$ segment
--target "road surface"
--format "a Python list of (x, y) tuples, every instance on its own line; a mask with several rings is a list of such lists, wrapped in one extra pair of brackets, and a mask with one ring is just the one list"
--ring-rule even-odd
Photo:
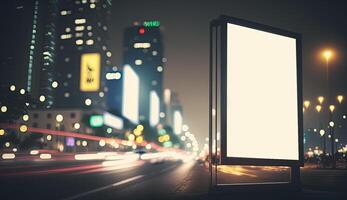
[[(231, 194), (212, 194), (208, 192), (209, 184), (209, 176), (208, 169), (202, 164), (194, 161), (170, 160), (153, 162), (148, 160), (133, 160), (125, 162), (102, 161), (98, 160), (84, 161), (71, 161), (0, 161), (0, 184), (1, 194), (0, 199), (4, 200), (11, 199), (63, 199), (67, 200), (78, 199), (171, 199), (240, 199), (246, 198), (253, 199), (280, 199), (291, 198), (300, 199), (346, 199), (347, 170), (332, 170), (302, 169), (303, 192), (295, 195), (283, 193), (279, 195), (270, 193), (251, 194), (247, 193)], [(248, 182), (265, 180), (270, 181), (282, 181), (288, 177), (288, 173), (285, 169), (275, 170), (268, 168), (261, 170), (254, 168), (240, 168), (232, 169), (227, 167), (221, 170), (220, 181)]]

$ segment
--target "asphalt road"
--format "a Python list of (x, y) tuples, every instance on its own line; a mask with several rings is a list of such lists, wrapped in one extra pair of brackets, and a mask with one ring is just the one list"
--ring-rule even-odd
[[(209, 183), (209, 173), (206, 167), (193, 161), (186, 162), (172, 160), (154, 163), (147, 161), (135, 160), (130, 162), (122, 163), (118, 162), (114, 163), (110, 162), (106, 163), (101, 161), (70, 161), (60, 162), (52, 161), (28, 162), (4, 161), (0, 162), (0, 199), (4, 200), (11, 199), (104, 199), (192, 199), (268, 199), (314, 199), (346, 199), (347, 170), (332, 170), (302, 169), (303, 192), (297, 194), (268, 192), (264, 193), (239, 193), (235, 194), (215, 193), (208, 193)], [(228, 168), (221, 169), (219, 181), (226, 183), (233, 182), (284, 181), (289, 177), (287, 169), (274, 170), (270, 168), (261, 169), (253, 168), (238, 168), (232, 169)]]

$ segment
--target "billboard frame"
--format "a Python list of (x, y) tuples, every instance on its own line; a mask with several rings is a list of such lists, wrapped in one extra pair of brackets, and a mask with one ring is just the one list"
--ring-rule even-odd
[[(210, 39), (209, 43), (210, 47), (209, 58), (210, 71), (209, 76), (209, 160), (210, 182), (210, 192), (245, 191), (256, 191), (266, 189), (271, 190), (275, 188), (293, 191), (300, 191), (300, 166), (304, 166), (303, 141), (303, 131), (302, 94), (302, 47), (300, 34), (242, 19), (222, 15), (217, 19), (211, 21), (209, 29), (210, 35)], [(226, 108), (227, 98), (227, 75), (226, 71), (227, 67), (227, 26), (229, 23), (253, 29), (296, 39), (296, 59), (297, 75), (296, 79), (297, 85), (298, 140), (298, 160), (270, 159), (231, 157), (227, 157), (227, 112)], [(219, 184), (218, 165), (242, 165), (265, 166), (286, 166), (290, 167), (290, 182), (277, 182), (236, 184)]]
[[(219, 17), (221, 28), (221, 96), (221, 157), (221, 163), (231, 165), (260, 165), (283, 166), (288, 166), (303, 165), (303, 132), (302, 127), (303, 123), (302, 104), (302, 66), (301, 59), (302, 61), (301, 48), (301, 35), (288, 31), (265, 25), (236, 18), (224, 16)], [(227, 66), (227, 24), (229, 23), (253, 29), (287, 37), (292, 38), (296, 40), (296, 56), (297, 78), (297, 88), (298, 128), (298, 149), (299, 159), (297, 160), (274, 159), (252, 158), (230, 157), (227, 156), (227, 72), (226, 74)]]

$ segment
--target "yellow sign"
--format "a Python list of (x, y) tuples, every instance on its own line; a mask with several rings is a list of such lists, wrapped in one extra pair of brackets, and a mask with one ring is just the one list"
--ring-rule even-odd
[(100, 87), (100, 64), (101, 60), (100, 55), (99, 53), (86, 53), (88, 54), (84, 54), (81, 56), (80, 75), (80, 90), (85, 92), (89, 92), (98, 91)]

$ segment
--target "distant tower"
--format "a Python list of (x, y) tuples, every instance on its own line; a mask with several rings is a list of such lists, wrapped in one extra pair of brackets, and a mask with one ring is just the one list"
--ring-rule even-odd
[[(139, 108), (139, 117), (140, 121), (152, 121), (153, 126), (157, 120), (156, 118), (163, 110), (163, 105), (162, 101), (163, 93), (163, 79), (164, 63), (166, 62), (166, 58), (164, 57), (162, 35), (160, 28), (160, 22), (155, 20), (151, 21), (135, 22), (134, 25), (126, 29), (124, 33), (123, 48), (124, 49), (123, 56), (123, 65), (130, 65), (138, 75), (140, 79)], [(155, 105), (159, 97), (159, 113), (156, 105)]]

